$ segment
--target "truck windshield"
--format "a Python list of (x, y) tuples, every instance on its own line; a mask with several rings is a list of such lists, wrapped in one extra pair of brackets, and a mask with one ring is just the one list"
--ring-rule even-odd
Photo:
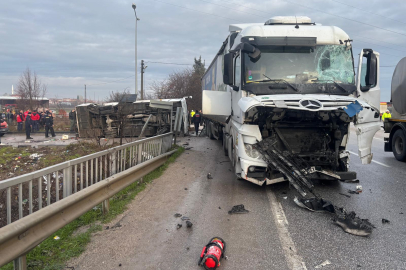
[(244, 77), (246, 83), (253, 83), (264, 82), (272, 80), (283, 80), (290, 83), (324, 83), (329, 82), (334, 83), (355, 84), (353, 65), (353, 59), (351, 51), (346, 45), (319, 45), (314, 48), (306, 47), (275, 46), (269, 47), (259, 47), (261, 54), (259, 59), (252, 59), (247, 55), (245, 55)]

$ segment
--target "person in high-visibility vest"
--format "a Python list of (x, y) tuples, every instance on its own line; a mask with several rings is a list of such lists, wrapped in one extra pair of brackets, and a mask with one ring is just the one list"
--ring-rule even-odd
[(386, 118), (391, 118), (391, 115), (389, 110), (386, 110), (384, 114), (383, 112), (382, 119), (382, 121), (383, 123)]
[(190, 115), (190, 120), (189, 118), (190, 124), (194, 122), (192, 121), (194, 114), (195, 116), (195, 111), (193, 110), (191, 110)]

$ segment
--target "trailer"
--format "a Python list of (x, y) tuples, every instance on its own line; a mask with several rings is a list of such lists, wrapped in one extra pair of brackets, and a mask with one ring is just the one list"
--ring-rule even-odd
[(368, 164), (372, 161), (371, 145), (373, 137), (380, 128), (380, 121), (379, 53), (370, 49), (360, 50), (357, 73), (355, 74), (353, 52), (350, 37), (340, 28), (333, 26), (324, 26), (314, 23), (307, 17), (277, 17), (272, 18), (264, 23), (242, 24), (233, 24), (229, 26), (229, 34), (204, 75), (202, 79), (202, 106), (205, 126), (208, 136), (212, 139), (222, 140), (223, 144), (224, 154), (230, 158), (237, 178), (246, 180), (259, 185), (276, 183), (288, 179), (277, 165), (272, 165), (272, 158), (262, 156), (270, 149), (258, 149), (270, 144), (257, 144), (266, 139), (271, 139), (273, 149), (283, 156), (286, 162), (298, 162), (309, 179), (344, 180), (356, 178), (356, 172), (349, 171), (349, 162), (350, 154), (347, 150), (347, 144), (350, 133), (350, 123), (354, 123), (357, 133), (358, 151), (362, 164)]
[[(175, 115), (178, 107), (182, 108), (182, 129), (183, 134), (188, 134), (188, 117), (186, 100), (183, 98), (179, 99), (145, 100), (131, 102), (110, 102), (103, 105), (93, 104), (81, 104), (76, 107), (78, 132), (80, 137), (84, 138), (95, 137), (104, 137), (108, 138), (121, 137), (136, 137), (140, 136), (146, 122), (148, 122), (143, 134), (142, 135), (146, 137), (154, 136), (168, 132), (172, 130), (175, 120)], [(166, 109), (168, 104), (170, 104), (171, 110)], [(161, 103), (166, 106), (160, 106)]]
[(406, 161), (406, 57), (399, 61), (396, 67), (392, 78), (391, 87), (391, 118), (386, 118), (384, 121), (384, 132), (389, 133), (389, 137), (384, 138), (385, 141), (384, 146), (384, 152), (392, 152), (397, 160), (402, 161)]

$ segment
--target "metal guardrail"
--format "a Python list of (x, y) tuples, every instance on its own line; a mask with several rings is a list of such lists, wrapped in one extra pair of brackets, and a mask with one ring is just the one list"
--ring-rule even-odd
[(27, 266), (25, 254), (35, 247), (56, 231), (82, 215), (97, 205), (108, 200), (112, 196), (165, 163), (166, 159), (177, 150), (174, 150), (157, 156), (114, 175), (96, 183), (68, 197), (38, 211), (6, 226), (0, 229), (0, 267), (13, 260), (15, 269), (26, 269)]
[[(172, 132), (161, 135), (136, 141), (72, 160), (55, 165), (30, 173), (20, 176), (8, 179), (0, 182), (0, 219), (7, 218), (7, 224), (14, 222), (43, 208), (49, 206), (82, 190), (84, 190), (107, 178), (152, 159), (168, 151), (172, 145)], [(106, 205), (102, 205), (108, 208), (108, 200)]]

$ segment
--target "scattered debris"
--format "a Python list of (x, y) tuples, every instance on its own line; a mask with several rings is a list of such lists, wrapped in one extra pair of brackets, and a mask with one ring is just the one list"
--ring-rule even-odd
[(193, 223), (188, 220), (187, 219), (186, 224), (187, 228), (191, 228), (193, 225)]
[(372, 229), (376, 227), (374, 225), (370, 223), (368, 219), (360, 219), (360, 218), (356, 216), (355, 212), (352, 212), (348, 213), (342, 208), (338, 208), (340, 209), (336, 209), (334, 220), (333, 218), (334, 223), (341, 227), (345, 232), (356, 235), (361, 236), (367, 236), (371, 234), (373, 230)]
[(180, 219), (184, 221), (185, 220), (190, 220), (190, 218), (185, 216), (184, 216)]
[(402, 212), (398, 213), (401, 214), (405, 214)]
[(213, 179), (212, 175), (210, 174), (212, 173), (208, 173), (207, 175), (207, 179)]
[(107, 226), (106, 225), (105, 230), (108, 230), (109, 228), (109, 226)]
[(285, 196), (282, 198), (286, 200), (286, 199), (289, 197)]
[(188, 188), (184, 188), (184, 190), (188, 190)]
[(59, 236), (56, 236), (52, 239), (57, 240), (61, 239), (60, 238)]
[(69, 135), (64, 135), (66, 134), (62, 135), (62, 140), (68, 140), (69, 139)]
[(357, 191), (349, 190), (348, 189), (348, 193), (353, 194), (359, 194)]
[(186, 147), (185, 150), (190, 150), (194, 147)]
[(382, 224), (389, 223), (390, 223), (390, 221), (384, 218), (382, 218)]
[(182, 224), (177, 224), (177, 229), (180, 229), (182, 226)]
[(360, 182), (359, 179), (353, 179), (349, 180), (344, 180), (345, 183), (359, 183)]
[[(334, 222), (341, 227), (345, 232), (360, 236), (365, 236), (369, 235), (374, 227), (367, 219), (361, 219), (356, 216), (355, 212), (347, 212), (344, 208), (340, 208), (334, 205), (329, 201), (323, 199), (315, 192), (313, 183), (308, 175), (315, 172), (315, 168), (310, 166), (306, 161), (288, 150), (283, 152), (276, 147), (279, 139), (283, 142), (283, 138), (273, 137), (273, 136), (262, 140), (255, 145), (256, 150), (261, 154), (264, 161), (272, 168), (276, 168), (287, 178), (289, 182), (303, 198), (303, 199), (294, 198), (294, 202), (299, 206), (315, 212), (324, 211), (331, 212), (334, 216)], [(362, 192), (362, 187), (358, 185), (356, 191), (349, 191), (350, 193), (355, 192), (355, 194)], [(308, 194), (312, 194), (314, 198), (306, 198)]]
[(120, 263), (119, 266), (120, 267), (123, 265)]
[(218, 208), (221, 209), (221, 207)]
[(250, 210), (246, 210), (243, 204), (239, 204), (241, 205), (237, 205), (233, 206), (231, 210), (227, 212), (230, 214), (242, 214), (250, 212), (248, 211)]
[(346, 194), (340, 193), (338, 194), (348, 197), (346, 198), (351, 198), (351, 196)]
[(325, 211), (329, 212), (334, 213), (334, 207), (330, 201), (326, 201), (321, 198), (320, 198), (300, 199), (295, 196), (294, 201), (298, 206), (309, 210), (310, 211), (317, 212), (321, 212)]
[(189, 142), (186, 142), (181, 145), (188, 146), (189, 144)]
[(122, 227), (123, 226), (119, 223), (121, 222), (117, 222), (116, 224), (111, 227), (111, 229)]
[(362, 186), (361, 185), (357, 185), (356, 188), (356, 192), (358, 193), (362, 193)]
[(182, 214), (178, 213), (174, 214), (174, 218), (175, 216), (177, 218), (182, 216)]
[(328, 260), (327, 260), (322, 263), (314, 267), (317, 269), (321, 268), (327, 265), (330, 265), (332, 263)]

